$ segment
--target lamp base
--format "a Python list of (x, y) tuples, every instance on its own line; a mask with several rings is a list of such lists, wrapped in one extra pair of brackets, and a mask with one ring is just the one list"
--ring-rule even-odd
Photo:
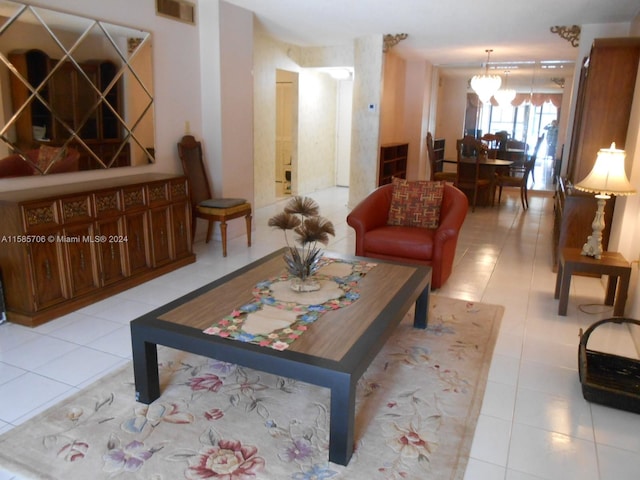
[(605, 201), (611, 197), (608, 195), (599, 194), (595, 196), (597, 200), (597, 210), (592, 225), (592, 235), (588, 236), (587, 241), (583, 246), (581, 254), (585, 256), (593, 257), (600, 260), (603, 252), (602, 241), (602, 232), (605, 228), (604, 213)]
[(586, 256), (592, 257), (596, 259), (600, 259), (602, 255), (603, 251), (601, 242), (592, 235), (587, 237), (587, 242), (583, 246), (582, 250), (581, 255)]

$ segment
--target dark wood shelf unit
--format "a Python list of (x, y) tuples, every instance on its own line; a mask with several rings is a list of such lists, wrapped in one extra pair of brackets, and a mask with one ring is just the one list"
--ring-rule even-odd
[(378, 181), (379, 186), (386, 184), (391, 183), (393, 177), (406, 178), (409, 143), (390, 143), (381, 145), (380, 150)]

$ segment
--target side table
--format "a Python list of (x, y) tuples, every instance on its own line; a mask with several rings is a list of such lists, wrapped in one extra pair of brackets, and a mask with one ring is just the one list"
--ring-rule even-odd
[(558, 260), (558, 268), (554, 298), (559, 299), (558, 314), (566, 317), (571, 278), (574, 273), (589, 273), (601, 275), (608, 275), (605, 304), (614, 306), (614, 316), (624, 316), (624, 312), (630, 279), (631, 269), (629, 262), (618, 252), (603, 252), (601, 259), (581, 255), (581, 248), (563, 248), (560, 253)]

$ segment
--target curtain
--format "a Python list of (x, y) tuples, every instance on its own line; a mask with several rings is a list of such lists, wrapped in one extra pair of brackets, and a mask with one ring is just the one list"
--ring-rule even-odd
[[(518, 93), (515, 98), (511, 103), (512, 106), (516, 107), (528, 102), (535, 106), (540, 106), (547, 101), (550, 101), (556, 108), (560, 108), (562, 103), (562, 94), (546, 93)], [(476, 108), (481, 104), (478, 97), (474, 92), (467, 95), (468, 104)], [(490, 102), (493, 107), (498, 106), (498, 102), (492, 96)]]

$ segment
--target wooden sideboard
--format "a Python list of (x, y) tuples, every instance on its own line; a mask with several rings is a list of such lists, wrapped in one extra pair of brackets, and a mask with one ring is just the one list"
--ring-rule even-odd
[[(558, 178), (554, 199), (554, 224), (552, 240), (552, 262), (553, 272), (557, 271), (559, 252), (564, 248), (569, 247), (581, 249), (588, 237), (592, 232), (592, 224), (597, 208), (597, 201), (594, 194), (581, 191), (574, 188), (563, 178)], [(615, 196), (607, 201), (605, 208), (605, 229), (603, 233), (602, 243), (605, 251), (608, 245), (615, 201)]]
[(143, 174), (74, 184), (43, 187), (0, 194), (0, 215), (3, 220), (0, 225), (0, 267), (3, 279), (8, 320), (29, 326), (35, 326), (112, 295), (195, 261), (191, 236), (191, 211), (186, 177), (166, 174)]

